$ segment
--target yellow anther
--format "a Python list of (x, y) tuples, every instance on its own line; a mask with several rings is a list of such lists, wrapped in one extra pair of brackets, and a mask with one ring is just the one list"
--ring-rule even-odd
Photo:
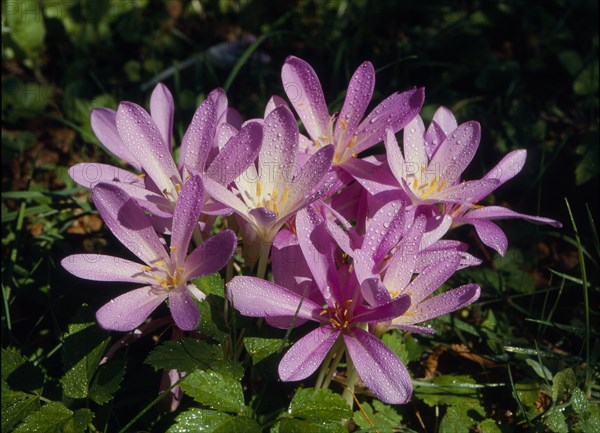
[(347, 129), (347, 123), (342, 119), (340, 119), (341, 124), (344, 131)]
[(445, 186), (447, 182), (446, 180), (443, 180), (437, 189), (438, 192), (441, 192)]
[(142, 272), (147, 272), (152, 270), (153, 269), (149, 266), (143, 266), (142, 268)]
[(177, 184), (176, 182), (175, 187), (178, 193), (181, 192), (181, 186), (178, 182)]
[(156, 265), (161, 266), (165, 266), (165, 262), (162, 260), (158, 260), (156, 263), (155, 261)]
[(351, 156), (353, 158), (357, 158), (358, 155), (356, 153), (352, 153)]
[(426, 198), (432, 194), (437, 188), (436, 182), (434, 178), (434, 181), (432, 181), (429, 187), (426, 191), (423, 192), (421, 196), (422, 198)]
[(421, 169), (421, 173), (424, 174), (426, 173), (426, 169), (425, 166), (422, 166)]
[(138, 174), (137, 177), (140, 178), (144, 178), (146, 176), (145, 173), (140, 173), (142, 174)]
[(317, 148), (320, 148), (321, 146), (320, 141), (318, 140), (314, 140), (313, 143)]
[(413, 189), (417, 189), (419, 185), (419, 183), (417, 177), (415, 176), (413, 180)]
[(319, 314), (321, 316), (327, 314), (329, 311), (326, 309), (322, 310)]
[(256, 193), (257, 197), (260, 197), (262, 194), (262, 184), (260, 180), (258, 180), (256, 184)]
[(279, 214), (279, 210), (277, 202), (272, 202), (273, 208), (274, 213), (277, 215)]
[(485, 206), (473, 204), (472, 207), (474, 209), (480, 209), (485, 207)]
[(354, 135), (351, 141), (347, 144), (347, 148), (349, 148), (353, 147), (357, 140), (358, 136), (356, 135)]
[(276, 201), (278, 197), (278, 190), (276, 189), (275, 188), (272, 194), (272, 197), (273, 201)]
[(342, 326), (338, 321), (334, 319), (330, 319), (330, 321), (334, 326), (338, 327), (342, 327)]
[(321, 138), (324, 140), (329, 140), (329, 136), (325, 135), (324, 134)]
[(286, 186), (285, 191), (284, 189), (282, 200), (281, 200), (284, 205), (287, 202), (289, 194), (289, 186)]
[(177, 250), (177, 247), (175, 246), (170, 246), (170, 250), (173, 251)]

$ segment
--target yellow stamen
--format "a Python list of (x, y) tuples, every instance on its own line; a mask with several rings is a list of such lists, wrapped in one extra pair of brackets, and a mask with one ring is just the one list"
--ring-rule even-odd
[(443, 180), (439, 186), (437, 190), (439, 192), (441, 192), (445, 186), (447, 182), (446, 180)]
[(170, 250), (173, 251), (177, 250), (177, 247), (175, 246), (170, 246)]
[(276, 201), (278, 197), (278, 190), (276, 189), (275, 188), (272, 194), (272, 197), (273, 201)]
[(273, 210), (276, 215), (280, 214), (279, 213), (279, 210), (277, 202), (273, 202), (272, 205), (273, 203)]
[(480, 209), (485, 207), (485, 206), (473, 204), (472, 207), (474, 209)]
[(338, 327), (342, 327), (342, 326), (338, 321), (334, 319), (330, 319), (330, 321), (334, 326)]
[(136, 176), (139, 178), (144, 178), (146, 175), (143, 173), (139, 174)]
[(175, 187), (178, 193), (181, 192), (181, 186), (178, 182), (177, 184), (176, 182)]
[(256, 193), (257, 197), (260, 197), (262, 194), (262, 184), (260, 180), (258, 180), (256, 184)]
[(347, 123), (342, 119), (340, 119), (341, 124), (344, 131), (347, 129)]
[(358, 136), (356, 135), (354, 135), (351, 141), (347, 144), (347, 148), (349, 148), (353, 147), (357, 140)]
[(357, 158), (357, 154), (356, 153), (352, 153), (351, 156), (353, 158)]
[(415, 176), (413, 180), (413, 190), (418, 188), (418, 184), (419, 185), (417, 177)]
[(321, 316), (327, 314), (329, 311), (326, 309), (322, 310), (319, 314)]
[(286, 186), (285, 191), (284, 189), (282, 200), (281, 200), (284, 205), (287, 202), (289, 194), (289, 186)]
[(147, 266), (143, 266), (142, 268), (142, 272), (144, 272), (151, 271), (152, 269), (151, 267)]
[(156, 262), (155, 261), (156, 265), (161, 266), (165, 266), (165, 262), (162, 260), (160, 260)]
[(431, 183), (427, 189), (427, 190), (424, 191), (421, 196), (422, 198), (426, 198), (432, 194), (437, 188), (437, 176), (436, 176)]

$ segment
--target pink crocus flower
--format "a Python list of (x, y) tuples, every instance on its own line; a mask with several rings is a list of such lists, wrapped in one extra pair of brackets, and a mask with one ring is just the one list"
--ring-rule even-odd
[(373, 65), (368, 61), (361, 64), (354, 73), (350, 81), (344, 103), (339, 114), (329, 114), (320, 82), (313, 68), (306, 61), (290, 55), (285, 61), (281, 73), (284, 89), (302, 122), (312, 142), (307, 151), (311, 153), (328, 144), (333, 144), (335, 148), (333, 163), (334, 167), (349, 168), (353, 157), (383, 140), (386, 128), (390, 128), (395, 132), (399, 131), (417, 115), (424, 101), (424, 88), (414, 89), (401, 93), (394, 93), (379, 104), (363, 119), (364, 115), (373, 95), (375, 76)]
[(206, 297), (190, 281), (195, 278), (216, 272), (223, 268), (232, 256), (237, 243), (236, 235), (230, 229), (208, 239), (187, 255), (194, 228), (197, 227), (203, 201), (203, 186), (200, 176), (194, 176), (182, 187), (174, 212), (170, 247), (166, 249), (164, 240), (160, 239), (140, 206), (121, 189), (111, 184), (101, 183), (92, 189), (93, 200), (104, 222), (121, 243), (146, 264), (144, 265), (117, 257), (95, 254), (79, 254), (68, 256), (61, 261), (62, 266), (71, 273), (82, 278), (99, 281), (114, 281), (138, 283), (145, 286), (116, 297), (97, 311), (96, 318), (102, 327), (109, 330), (130, 331), (138, 327), (164, 300), (168, 299), (171, 312), (176, 325), (183, 330), (195, 330), (199, 321), (199, 311), (193, 297), (200, 302)]
[(337, 267), (334, 260), (335, 244), (327, 232), (324, 220), (310, 207), (296, 214), (296, 223), (299, 242), (305, 262), (320, 293), (320, 303), (314, 296), (310, 298), (274, 283), (253, 277), (235, 277), (228, 285), (228, 296), (234, 307), (246, 316), (287, 319), (288, 323), (295, 317), (301, 320), (318, 322), (319, 326), (295, 343), (284, 356), (279, 365), (279, 377), (285, 381), (296, 381), (305, 379), (319, 367), (336, 343), (344, 346), (362, 380), (380, 400), (392, 404), (400, 404), (408, 401), (412, 392), (412, 385), (409, 373), (398, 357), (376, 337), (364, 329), (370, 324), (389, 321), (401, 315), (408, 309), (410, 302), (408, 296), (399, 296), (385, 304), (370, 306), (363, 302), (360, 286), (354, 274), (347, 265)]
[[(199, 174), (211, 177), (226, 185), (248, 167), (256, 158), (262, 138), (262, 127), (257, 124), (248, 124), (240, 130), (226, 122), (233, 117), (227, 107), (227, 99), (222, 89), (214, 89), (197, 109), (182, 140), (178, 165), (172, 158), (172, 131), (174, 108), (173, 97), (165, 85), (158, 84), (152, 93), (149, 113), (137, 104), (130, 102), (121, 102), (117, 111), (106, 108), (95, 108), (91, 114), (92, 127), (101, 143), (112, 153), (127, 162), (136, 170), (143, 172), (138, 174), (105, 164), (81, 163), (70, 168), (69, 173), (74, 180), (83, 186), (91, 188), (99, 182), (111, 183), (123, 189), (146, 210), (159, 219), (160, 223), (169, 227), (175, 204), (184, 183), (193, 175)], [(204, 213), (217, 214), (227, 212), (222, 205), (209, 202), (203, 208)], [(152, 223), (159, 224), (154, 218)]]
[[(400, 187), (406, 200), (417, 206), (439, 204), (441, 214), (451, 216), (453, 227), (465, 224), (472, 224), (483, 243), (492, 248), (502, 255), (506, 252), (508, 241), (502, 230), (490, 220), (509, 218), (522, 218), (531, 222), (548, 224), (558, 228), (562, 226), (560, 222), (547, 218), (522, 214), (497, 206), (482, 206), (478, 203), (500, 186), (520, 172), (524, 165), (526, 154), (526, 150), (515, 150), (506, 155), (499, 164), (481, 179), (472, 181), (461, 181), (460, 177), (473, 158), (480, 141), (480, 123), (471, 121), (458, 125), (454, 116), (446, 107), (440, 107), (436, 112), (430, 126), (426, 129), (420, 116), (416, 116), (404, 129), (403, 153), (399, 149), (397, 141), (392, 130), (388, 129), (385, 141), (387, 162), (394, 178), (391, 183), (382, 172), (379, 178), (381, 185), (397, 183)], [(381, 189), (389, 189), (388, 185)]]

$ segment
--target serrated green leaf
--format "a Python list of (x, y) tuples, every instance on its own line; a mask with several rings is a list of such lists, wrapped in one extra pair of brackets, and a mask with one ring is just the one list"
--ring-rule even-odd
[(410, 361), (408, 352), (405, 344), (398, 332), (394, 330), (383, 335), (382, 339), (383, 343), (387, 345), (400, 359), (405, 365)]
[(583, 433), (596, 433), (600, 431), (600, 417), (598, 413), (600, 412), (599, 405), (597, 403), (590, 406), (591, 411), (588, 417), (581, 418), (577, 425)]
[[(402, 416), (395, 411), (392, 407), (374, 399), (372, 407), (369, 403), (362, 403), (362, 407), (365, 413), (364, 414), (361, 410), (355, 411), (353, 418), (354, 422), (363, 429), (371, 429), (371, 431), (377, 430), (381, 433), (392, 433), (396, 431), (395, 427), (399, 427), (402, 419)], [(369, 419), (364, 416), (367, 415)]]
[(181, 385), (185, 393), (197, 401), (216, 410), (228, 412), (234, 412), (241, 413), (245, 408), (243, 391), (240, 382), (232, 377), (224, 375), (214, 371), (209, 371), (197, 370), (187, 375)]
[(562, 401), (563, 400), (567, 400), (576, 386), (576, 378), (574, 372), (570, 367), (557, 373), (554, 377), (552, 387), (552, 398), (554, 402)]
[(589, 412), (589, 403), (586, 397), (584, 392), (579, 388), (574, 388), (571, 398), (571, 403), (574, 411), (580, 415)]
[(548, 427), (552, 432), (557, 433), (568, 433), (568, 426), (565, 417), (563, 413), (556, 410), (553, 410), (548, 414), (547, 419)]
[(223, 343), (229, 338), (222, 317), (225, 300), (219, 296), (210, 295), (205, 300), (199, 304), (199, 308), (201, 316), (200, 323), (198, 327), (199, 332), (210, 337), (219, 342)]
[(289, 418), (280, 420), (278, 428), (278, 433), (347, 433), (347, 430), (338, 422), (312, 422), (308, 420), (304, 420)]
[(224, 280), (218, 272), (213, 274), (204, 276), (193, 280), (192, 283), (196, 285), (199, 290), (206, 295), (213, 295), (225, 298), (224, 297)]
[(261, 429), (255, 421), (250, 418), (243, 416), (239, 416), (235, 417), (226, 413), (201, 409), (193, 408), (181, 414), (176, 419), (176, 424), (170, 427), (167, 433), (188, 433), (192, 432), (197, 433), (260, 433)]
[(282, 340), (278, 338), (247, 337), (243, 339), (245, 350), (251, 355), (253, 364), (256, 364), (276, 352), (281, 348)]
[(148, 356), (145, 363), (151, 366), (156, 370), (162, 369), (167, 370), (174, 369), (180, 371), (190, 372), (198, 368), (203, 369), (208, 369), (214, 362), (223, 360), (223, 352), (220, 345), (211, 344), (207, 342), (192, 338), (187, 338), (179, 340), (164, 342), (153, 350)]
[(440, 432), (451, 433), (469, 433), (469, 427), (474, 424), (473, 420), (469, 417), (463, 409), (456, 406), (450, 406), (442, 419), (439, 429)]
[(30, 413), (40, 409), (40, 401), (36, 396), (20, 392), (21, 391), (13, 391), (4, 386), (6, 382), (3, 382), (2, 397), (1, 424), (1, 431), (4, 432), (12, 431), (13, 427), (17, 424)]
[(306, 420), (327, 422), (328, 421), (334, 421), (352, 417), (352, 410), (341, 396), (328, 389), (319, 389), (307, 388), (305, 389), (298, 389), (291, 402), (289, 407), (288, 412), (292, 417)]
[(498, 425), (496, 421), (492, 419), (485, 419), (479, 424), (479, 428), (480, 428), (482, 433), (503, 433), (503, 431), (500, 425)]
[(40, 410), (30, 414), (25, 419), (14, 431), (14, 433), (84, 433), (88, 425), (93, 420), (93, 413), (88, 409), (80, 409), (74, 412), (69, 409), (61, 403), (57, 402), (52, 402), (43, 406)]
[(123, 356), (111, 360), (107, 363), (99, 366), (93, 378), (89, 391), (89, 397), (98, 404), (102, 405), (109, 401), (113, 398), (113, 394), (119, 389), (124, 376), (126, 363), (125, 357)]
[(1, 354), (1, 373), (2, 381), (6, 382), (7, 386), (11, 389), (17, 391), (24, 391), (29, 392), (41, 389), (45, 380), (42, 372), (39, 368), (35, 366), (15, 348), (3, 348)]
[(102, 330), (96, 325), (93, 313), (87, 306), (83, 306), (76, 316), (73, 323), (68, 326), (68, 332), (63, 342), (62, 351), (63, 366), (65, 373), (61, 380), (64, 394), (72, 398), (84, 398), (88, 397), (90, 382), (101, 360), (103, 354), (110, 340)]

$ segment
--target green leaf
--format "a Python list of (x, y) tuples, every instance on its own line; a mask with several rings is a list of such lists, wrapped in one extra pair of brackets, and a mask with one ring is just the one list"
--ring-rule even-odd
[(8, 2), (7, 5), (6, 15), (5, 15), (12, 40), (24, 51), (28, 58), (33, 59), (41, 49), (43, 45), (46, 32), (43, 15), (40, 7), (40, 2), (33, 0), (24, 0), (17, 2)]
[(583, 143), (576, 147), (576, 154), (581, 155), (582, 157), (575, 169), (576, 184), (579, 186), (596, 177), (597, 177), (600, 171), (600, 166), (598, 162), (599, 157), (598, 132), (592, 132), (585, 135), (583, 139)]
[(94, 316), (88, 306), (83, 306), (76, 316), (73, 323), (68, 326), (68, 332), (63, 342), (62, 351), (63, 364), (65, 373), (61, 380), (64, 394), (72, 398), (88, 398), (90, 382), (101, 360), (103, 354), (110, 340), (102, 330), (96, 325)]
[(291, 402), (289, 407), (288, 412), (292, 417), (312, 421), (334, 421), (352, 417), (352, 410), (341, 396), (328, 389), (319, 389), (307, 388), (305, 389), (298, 389)]
[(281, 420), (279, 424), (278, 433), (347, 433), (347, 430), (338, 422), (321, 422), (321, 423), (304, 420), (289, 418)]
[(241, 413), (245, 408), (243, 391), (240, 382), (233, 377), (224, 375), (214, 371), (208, 371), (196, 370), (188, 375), (181, 384), (182, 390), (196, 401), (215, 409), (221, 411)]
[(498, 425), (496, 421), (493, 419), (485, 419), (479, 424), (479, 428), (480, 428), (482, 433), (503, 433), (503, 426)]
[(14, 433), (84, 433), (93, 418), (93, 413), (88, 409), (80, 409), (74, 412), (69, 409), (61, 403), (57, 402), (51, 402), (43, 407), (38, 411), (27, 416), (23, 422), (14, 431)]
[(416, 385), (414, 394), (430, 406), (445, 405), (463, 405), (468, 404), (473, 407), (479, 407), (479, 398), (477, 389), (468, 385), (477, 383), (471, 377), (463, 375), (444, 375), (436, 377), (431, 383), (431, 386)]
[(249, 337), (243, 338), (243, 340), (246, 351), (252, 356), (252, 361), (254, 365), (276, 352), (280, 349), (282, 342), (282, 338), (271, 338)]
[(89, 393), (90, 398), (98, 404), (102, 405), (111, 400), (114, 394), (119, 388), (124, 376), (126, 361), (124, 356), (113, 359), (107, 363), (102, 365), (98, 368), (90, 386)]
[(40, 405), (40, 401), (36, 396), (17, 391), (13, 391), (8, 388), (4, 382), (2, 382), (2, 399), (1, 422), (1, 431), (4, 432), (12, 431), (13, 427), (17, 424), (30, 413), (39, 409)]
[(584, 392), (579, 388), (574, 388), (571, 398), (571, 403), (574, 411), (580, 415), (586, 414), (589, 410), (589, 403), (586, 397)]
[(469, 428), (474, 422), (466, 413), (464, 410), (455, 406), (450, 406), (442, 419), (439, 429), (440, 432), (451, 433), (469, 433)]
[(539, 377), (545, 380), (551, 381), (553, 378), (552, 374), (549, 369), (539, 362), (528, 357), (525, 361), (527, 365), (529, 365)]
[(387, 345), (400, 359), (404, 364), (408, 364), (410, 360), (407, 348), (398, 331), (394, 330), (383, 335), (382, 339), (383, 343)]
[(568, 433), (569, 431), (568, 426), (566, 422), (565, 417), (563, 413), (556, 410), (552, 410), (547, 416), (548, 428), (555, 433)]
[(571, 393), (576, 387), (576, 380), (574, 372), (570, 367), (557, 373), (554, 377), (552, 387), (552, 398), (554, 402), (566, 400), (570, 397)]
[[(362, 403), (364, 414), (361, 410), (355, 411), (353, 418), (354, 422), (363, 429), (372, 429), (370, 430), (376, 429), (382, 433), (391, 433), (397, 430), (390, 428), (392, 427), (398, 427), (403, 417), (395, 411), (392, 407), (377, 400), (373, 400), (373, 407), (368, 403)], [(369, 419), (365, 417), (365, 412), (368, 417)]]
[(198, 331), (205, 335), (206, 335), (221, 343), (225, 342), (229, 336), (225, 329), (227, 329), (223, 320), (222, 313), (224, 309), (225, 299), (214, 295), (209, 295), (204, 302), (199, 303), (199, 308), (201, 316), (200, 323), (198, 327)]
[(157, 370), (162, 369), (167, 370), (174, 369), (180, 371), (190, 372), (199, 368), (204, 369), (209, 368), (216, 361), (221, 361), (223, 358), (223, 352), (221, 346), (212, 344), (193, 338), (184, 338), (184, 339), (173, 341), (168, 341), (160, 345), (153, 350), (146, 359), (145, 363)]
[(577, 424), (580, 428), (583, 433), (596, 433), (600, 431), (600, 406), (597, 402), (590, 407), (591, 410), (588, 417), (583, 417)]
[(198, 433), (260, 433), (261, 429), (253, 419), (243, 416), (239, 416), (235, 417), (226, 413), (194, 408), (193, 408), (181, 414), (176, 418), (176, 424), (170, 427), (167, 433), (189, 433), (191, 432)]
[(191, 282), (195, 284), (198, 289), (206, 295), (213, 295), (221, 297), (225, 297), (224, 290), (224, 280), (218, 272), (213, 274), (204, 276), (196, 279)]

